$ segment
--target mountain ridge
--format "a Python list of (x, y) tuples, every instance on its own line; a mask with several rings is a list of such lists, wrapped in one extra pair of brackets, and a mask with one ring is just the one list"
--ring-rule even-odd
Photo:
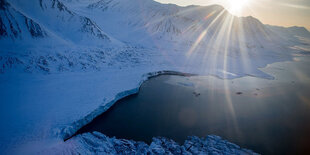
[[(7, 2), (9, 3), (16, 9), (29, 17), (38, 21), (46, 28), (54, 34), (61, 37), (65, 40), (69, 40), (76, 43), (81, 43), (86, 40), (83, 38), (95, 39), (102, 43), (105, 42), (111, 42), (111, 38), (107, 35), (97, 26), (95, 22), (91, 21), (89, 18), (81, 16), (69, 10), (61, 1), (57, 0), (33, 0), (25, 2), (26, 1), (12, 0)], [(29, 6), (30, 3), (33, 6)]]
[[(170, 51), (177, 51), (187, 56), (193, 53), (206, 53), (211, 56), (224, 55), (234, 57), (246, 54), (252, 57), (259, 55), (287, 55), (286, 51), (297, 44), (304, 44), (298, 36), (308, 37), (305, 29), (297, 27), (285, 28), (265, 25), (252, 16), (244, 17), (237, 17), (232, 15), (220, 5), (200, 6), (191, 6), (181, 7), (174, 4), (163, 4), (150, 0), (89, 0), (85, 1), (69, 0), (0, 0), (1, 5), (7, 3), (12, 9), (17, 11), (24, 19), (17, 21), (25, 26), (21, 31), (31, 35), (21, 34), (22, 40), (18, 39), (11, 40), (5, 33), (9, 32), (14, 39), (14, 34), (7, 30), (10, 24), (6, 24), (4, 29), (3, 22), (5, 11), (9, 10), (6, 5), (2, 5), (1, 11), (0, 30), (1, 55), (2, 72), (9, 70), (14, 70), (14, 65), (21, 66), (25, 70), (32, 72), (36, 70), (50, 73), (50, 71), (59, 72), (91, 68), (98, 70), (104, 66), (107, 60), (103, 58), (103, 54), (112, 55), (124, 54), (124, 51), (129, 51), (135, 54), (144, 50), (154, 50), (159, 52)], [(151, 58), (133, 58), (140, 61)]]

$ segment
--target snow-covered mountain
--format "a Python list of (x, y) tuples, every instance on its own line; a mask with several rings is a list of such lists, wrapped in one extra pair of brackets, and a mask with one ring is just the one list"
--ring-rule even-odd
[(77, 14), (69, 10), (63, 3), (58, 0), (34, 0), (28, 1), (16, 0), (12, 0), (8, 2), (18, 10), (32, 19), (36, 21), (42, 25), (52, 33), (60, 38), (64, 40), (72, 41), (72, 42), (80, 44), (90, 39), (97, 43), (103, 43), (111, 41), (109, 37), (102, 31), (102, 29), (97, 26), (95, 22), (86, 17)]
[[(0, 155), (4, 149), (11, 154), (12, 149), (20, 154), (27, 150), (36, 151), (60, 144), (59, 148), (66, 147), (84, 145), (78, 152), (93, 151), (101, 148), (101, 144), (108, 144), (111, 151), (118, 151), (113, 145), (125, 141), (112, 138), (107, 138), (95, 143), (88, 141), (92, 134), (78, 137), (65, 145), (63, 140), (73, 135), (77, 130), (108, 109), (118, 100), (130, 94), (137, 93), (142, 82), (155, 75), (172, 72), (183, 72), (202, 75), (212, 75), (222, 78), (236, 78), (246, 76), (252, 76), (272, 79), (273, 77), (258, 69), (275, 62), (291, 60), (293, 55), (297, 55), (308, 50), (310, 46), (310, 34), (306, 29), (298, 27), (287, 28), (267, 25), (262, 24), (259, 20), (252, 17), (235, 17), (219, 5), (203, 6), (191, 6), (183, 7), (171, 4), (162, 4), (152, 0), (0, 0), (0, 86), (1, 110)], [(208, 141), (193, 139), (200, 146), (188, 151), (205, 150), (200, 144), (209, 145)], [(135, 142), (119, 144), (120, 148), (138, 144)], [(177, 145), (181, 150), (186, 146)], [(139, 147), (134, 147), (130, 150), (135, 151)], [(171, 144), (163, 141), (162, 145)], [(144, 145), (145, 149), (153, 146)], [(225, 150), (218, 150), (225, 154)]]
[[(147, 42), (156, 42), (159, 40), (170, 41), (182, 43), (194, 43), (200, 37), (202, 43), (215, 42), (215, 40), (219, 40), (223, 42), (236, 42), (252, 44), (261, 44), (256, 47), (262, 46), (262, 44), (273, 42), (276, 44), (285, 40), (280, 35), (287, 34), (289, 37), (295, 35), (303, 35), (308, 37), (310, 33), (306, 29), (298, 28), (282, 28), (264, 25), (258, 20), (252, 17), (236, 17), (232, 15), (222, 7), (218, 5), (204, 6), (194, 6), (182, 7), (171, 4), (163, 4), (150, 0), (88, 0), (84, 1), (74, 0), (32, 0), (28, 1), (18, 0), (0, 0), (3, 4), (1, 16), (2, 21), (1, 26), (1, 34), (2, 38), (7, 35), (15, 38), (18, 36), (17, 31), (31, 31), (31, 35), (40, 36), (49, 36), (48, 33), (64, 41), (71, 42), (77, 44), (98, 45), (108, 43), (112, 40), (116, 42), (120, 41), (123, 42), (140, 43), (144, 45)], [(16, 19), (19, 15), (28, 20), (29, 24), (23, 22), (23, 19)], [(13, 23), (19, 23), (21, 26), (25, 24), (27, 28), (21, 28)], [(26, 25), (30, 25), (29, 29)]]
[(268, 25), (264, 25), (274, 33), (272, 34), (275, 34), (282, 39), (292, 43), (295, 44), (296, 44), (297, 41), (297, 45), (298, 44), (300, 40), (298, 39), (303, 38), (310, 38), (310, 34), (308, 30), (303, 27), (299, 27), (295, 26), (286, 28), (287, 27), (274, 26)]
[[(280, 42), (279, 38), (275, 38), (273, 32), (271, 31), (258, 20), (252, 17), (243, 17), (239, 18), (232, 15), (222, 7), (217, 5), (207, 6), (194, 6), (182, 7), (171, 4), (161, 4), (151, 0), (101, 0), (87, 6), (89, 12), (96, 10), (101, 10), (94, 15), (88, 15), (93, 18), (101, 25), (107, 28), (108, 31), (117, 36), (121, 40), (127, 41), (128, 36), (126, 35), (125, 31), (129, 31), (133, 32), (132, 35), (141, 33), (152, 38), (152, 40), (156, 39), (171, 40), (179, 42), (194, 42), (203, 34), (202, 39), (207, 42), (212, 40), (221, 39), (223, 43), (225, 40), (239, 42), (247, 42), (251, 44), (267, 43), (271, 41), (276, 41)], [(130, 40), (136, 42), (140, 40), (141, 36), (139, 36), (135, 39), (131, 37)], [(108, 19), (112, 16), (112, 20), (107, 20), (101, 21), (101, 19)], [(124, 30), (122, 34), (115, 31)]]
[(33, 38), (46, 37), (47, 35), (46, 31), (39, 24), (34, 21), (13, 8), (10, 4), (3, 0), (1, 0), (0, 3), (0, 16), (1, 14), (0, 21), (0, 37), (3, 38), (12, 39), (10, 40), (20, 39), (24, 38), (25, 39)]
[[(261, 57), (268, 55), (280, 60), (288, 53), (282, 52), (280, 58), (275, 57), (280, 51), (284, 51), (290, 47), (300, 43), (298, 36), (309, 38), (310, 34), (305, 28), (285, 28), (265, 25), (253, 17), (235, 17), (219, 5), (203, 6), (192, 6), (182, 7), (172, 4), (163, 4), (150, 0), (27, 0), (1, 0), (0, 16), (1, 32), (0, 36), (1, 50), (0, 72), (15, 71), (38, 72), (52, 72), (86, 70), (90, 68), (97, 70), (107, 67), (107, 55), (116, 55), (125, 51), (134, 51), (135, 55), (146, 49), (154, 51), (171, 51), (164, 54), (169, 55), (173, 51), (179, 51), (185, 56), (192, 53), (207, 52), (210, 57), (219, 55), (240, 56), (244, 50), (249, 57)], [(149, 57), (135, 58), (141, 61), (149, 59)], [(97, 53), (106, 53), (104, 60), (102, 55)], [(125, 58), (120, 62), (127, 62)], [(220, 61), (211, 63), (222, 63)]]
[[(101, 28), (97, 26), (95, 22), (84, 16), (82, 16), (71, 11), (61, 2), (57, 0), (34, 0), (30, 1), (16, 0), (6, 1), (8, 0), (1, 0), (0, 17), (1, 30), (0, 41), (1, 45), (0, 62), (1, 65), (0, 70), (1, 73), (9, 71), (18, 72), (50, 72), (53, 70), (57, 72), (77, 69), (84, 69), (91, 68), (98, 70), (99, 66), (97, 62), (100, 58), (100, 64), (107, 63), (103, 59), (102, 52), (111, 51), (110, 47), (117, 47), (122, 44), (106, 34)], [(92, 47), (104, 47), (99, 51)], [(80, 51), (73, 51), (78, 48)], [(95, 52), (88, 52), (90, 51), (97, 51)]]
[[(299, 35), (307, 38), (310, 32), (301, 28), (283, 28), (263, 25), (260, 21), (252, 17), (234, 17), (222, 7), (217, 5), (207, 6), (194, 6), (182, 7), (171, 4), (163, 4), (150, 0), (88, 0), (84, 1), (72, 0), (1, 0), (0, 16), (1, 32), (0, 36), (1, 50), (1, 65), (0, 72), (16, 71), (37, 72), (49, 72), (88, 70), (98, 70), (105, 67), (108, 61), (116, 62), (107, 57), (128, 51), (138, 53), (145, 48), (169, 51), (175, 50), (184, 53), (193, 53), (210, 51), (217, 54), (240, 55), (240, 51), (246, 51), (251, 55), (258, 55), (254, 53), (259, 51), (261, 55), (270, 55), (270, 51), (276, 53), (289, 45), (294, 44), (299, 40), (294, 36)], [(136, 49), (129, 46), (138, 46), (144, 48)], [(148, 58), (134, 58), (141, 61)]]

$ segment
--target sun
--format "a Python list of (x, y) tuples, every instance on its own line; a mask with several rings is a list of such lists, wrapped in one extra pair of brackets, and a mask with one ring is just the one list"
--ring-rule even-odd
[(238, 15), (242, 13), (243, 9), (249, 5), (250, 1), (251, 0), (229, 0), (228, 5), (229, 8), (227, 9), (233, 14)]

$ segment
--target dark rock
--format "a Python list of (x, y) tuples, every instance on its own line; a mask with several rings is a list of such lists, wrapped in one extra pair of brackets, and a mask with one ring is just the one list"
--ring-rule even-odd
[(193, 92), (193, 94), (197, 97), (201, 95), (201, 94), (197, 92)]
[(239, 95), (244, 94), (242, 92), (238, 92), (235, 94)]

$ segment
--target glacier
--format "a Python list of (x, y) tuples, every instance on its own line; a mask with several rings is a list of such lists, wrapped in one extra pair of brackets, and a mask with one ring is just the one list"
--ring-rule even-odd
[[(253, 152), (239, 148), (214, 136), (203, 138), (192, 137), (183, 145), (176, 144), (172, 141), (164, 138), (155, 138), (150, 146), (141, 142), (111, 138), (98, 133), (92, 133), (75, 137), (65, 142), (63, 140), (70, 137), (80, 128), (105, 111), (119, 99), (138, 92), (141, 84), (147, 79), (160, 74), (178, 74), (211, 75), (220, 78), (230, 79), (251, 76), (269, 79), (273, 79), (272, 75), (267, 74), (259, 69), (275, 62), (292, 60), (294, 55), (310, 51), (310, 33), (302, 27), (292, 27), (288, 28), (261, 24), (259, 20), (252, 17), (235, 17), (219, 5), (205, 6), (192, 6), (182, 7), (171, 4), (163, 4), (150, 0), (27, 0), (0, 0), (0, 99), (1, 105), (0, 120), (1, 124), (0, 135), (0, 153), (7, 154), (28, 154), (39, 153), (43, 154), (72, 153), (79, 146), (78, 152), (88, 154), (93, 150), (106, 151), (111, 154), (117, 151), (112, 145), (121, 146), (135, 146), (127, 150), (135, 152), (151, 150), (166, 151), (172, 146), (174, 151), (181, 151), (197, 154), (201, 151), (221, 153), (252, 154)], [(211, 149), (196, 146), (190, 151), (186, 150), (188, 145), (194, 141)], [(104, 148), (97, 147), (104, 144)]]

